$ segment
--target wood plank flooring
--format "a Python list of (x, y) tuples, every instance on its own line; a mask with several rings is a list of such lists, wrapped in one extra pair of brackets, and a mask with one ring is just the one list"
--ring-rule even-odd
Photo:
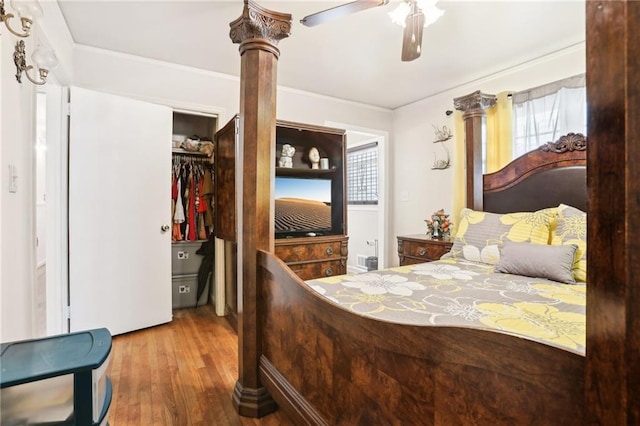
[(245, 418), (238, 415), (232, 405), (231, 397), (237, 378), (237, 336), (228, 324), (225, 318), (216, 316), (212, 305), (174, 310), (174, 318), (171, 323), (121, 335), (114, 336), (109, 374), (113, 385), (113, 398), (109, 419), (110, 426), (146, 425), (160, 426), (219, 425), (294, 425), (281, 409), (260, 419)]

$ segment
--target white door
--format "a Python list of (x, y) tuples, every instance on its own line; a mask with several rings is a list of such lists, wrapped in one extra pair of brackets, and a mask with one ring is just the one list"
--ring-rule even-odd
[(69, 156), (69, 254), (70, 330), (75, 331), (103, 327), (107, 327), (113, 335), (172, 321), (171, 254), (170, 231), (163, 231), (163, 225), (170, 225), (171, 151), (172, 111), (167, 107), (73, 87), (71, 93)]

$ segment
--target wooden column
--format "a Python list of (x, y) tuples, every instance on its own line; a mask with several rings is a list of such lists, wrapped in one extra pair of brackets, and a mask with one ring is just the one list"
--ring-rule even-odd
[(240, 43), (239, 50), (241, 57), (240, 108), (238, 170), (242, 170), (242, 178), (236, 180), (236, 188), (241, 197), (237, 197), (238, 243), (238, 313), (239, 377), (233, 393), (233, 403), (240, 416), (260, 417), (274, 411), (277, 406), (259, 380), (259, 360), (261, 353), (260, 311), (262, 294), (257, 281), (257, 249), (274, 250), (273, 212), (271, 206), (271, 192), (275, 163), (277, 64), (279, 53), (277, 42), (289, 35), (291, 26), (291, 15), (269, 11), (248, 0), (244, 1), (243, 15), (231, 23), (230, 37), (234, 43)]
[(483, 210), (483, 187), (482, 183), (483, 167), (482, 160), (483, 156), (475, 153), (482, 153), (484, 143), (482, 142), (486, 140), (486, 110), (496, 105), (496, 96), (482, 93), (477, 91), (462, 97), (454, 98), (454, 106), (456, 109), (464, 112), (463, 116), (465, 128), (466, 170), (467, 181), (466, 196), (467, 201), (466, 206), (475, 210)]
[(588, 238), (586, 388), (587, 423), (593, 425), (640, 425), (640, 242), (640, 67), (640, 1), (586, 1), (586, 23), (588, 118), (588, 136), (589, 140), (587, 177), (588, 189)]

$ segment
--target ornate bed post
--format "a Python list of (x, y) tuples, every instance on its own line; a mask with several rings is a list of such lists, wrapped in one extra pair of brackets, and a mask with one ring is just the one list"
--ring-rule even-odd
[(237, 190), (242, 196), (237, 197), (238, 231), (239, 272), (238, 277), (238, 331), (239, 377), (233, 393), (233, 403), (240, 416), (261, 417), (274, 411), (278, 407), (259, 380), (259, 360), (261, 353), (261, 323), (260, 319), (261, 293), (257, 279), (257, 249), (273, 251), (274, 245), (273, 213), (271, 203), (271, 190), (275, 159), (276, 103), (277, 79), (278, 41), (288, 36), (291, 28), (291, 15), (266, 10), (249, 0), (245, 0), (242, 16), (230, 24), (230, 36), (233, 42), (240, 44), (241, 65), (239, 143), (240, 153), (237, 170), (242, 170), (242, 178), (236, 180)]
[(640, 2), (628, 0), (608, 2), (586, 2), (586, 24), (588, 116), (588, 134), (590, 146), (587, 154), (588, 220), (587, 318), (586, 389), (587, 425), (640, 425), (640, 296), (640, 228), (637, 221), (640, 216), (640, 139), (640, 50), (638, 44), (640, 37)]
[(496, 96), (482, 93), (479, 90), (468, 95), (456, 98), (454, 98), (454, 106), (456, 109), (464, 112), (463, 116), (465, 132), (466, 166), (467, 183), (466, 194), (466, 206), (478, 210), (483, 210), (483, 174), (482, 159), (483, 141), (486, 137), (486, 110), (496, 106)]

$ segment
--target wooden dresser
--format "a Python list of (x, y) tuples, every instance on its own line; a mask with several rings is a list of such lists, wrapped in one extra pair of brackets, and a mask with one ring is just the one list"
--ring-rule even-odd
[(449, 252), (452, 246), (452, 240), (439, 240), (431, 239), (427, 234), (413, 234), (415, 235), (397, 236), (399, 262), (401, 266), (427, 262), (437, 260), (443, 255)]
[(333, 276), (346, 273), (347, 256), (348, 252), (347, 248), (348, 236), (339, 235), (337, 236), (325, 236), (304, 238), (288, 238), (275, 240), (275, 254), (287, 264), (298, 276), (304, 280)]

